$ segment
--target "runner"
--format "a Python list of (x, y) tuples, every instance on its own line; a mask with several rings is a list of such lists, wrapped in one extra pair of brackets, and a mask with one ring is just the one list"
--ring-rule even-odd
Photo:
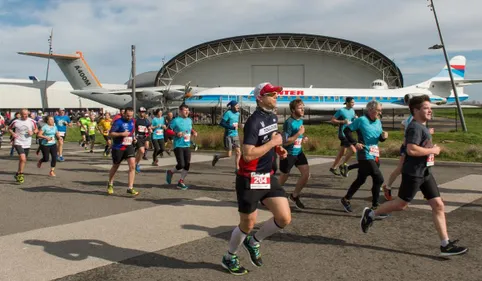
[(79, 144), (87, 150), (88, 148), (89, 139), (88, 132), (87, 124), (90, 122), (89, 113), (85, 112), (83, 117), (82, 117), (78, 120), (78, 124), (82, 138), (79, 142)]
[[(63, 140), (62, 142), (58, 142), (58, 161), (62, 162), (64, 161), (63, 152), (63, 144), (66, 138), (67, 134), (67, 126), (72, 127), (72, 122), (70, 118), (70, 117), (65, 114), (65, 108), (60, 108), (59, 111), (59, 115), (55, 116), (54, 118), (56, 126), (58, 130), (59, 134)], [(43, 128), (41, 127), (39, 126), (39, 128)]]
[[(382, 105), (378, 101), (372, 100), (366, 104), (367, 115), (356, 119), (344, 129), (344, 133), (349, 144), (354, 146), (358, 150), (357, 154), (357, 158), (359, 166), (358, 175), (354, 182), (351, 185), (345, 196), (340, 200), (346, 212), (352, 212), (350, 201), (353, 196), (365, 182), (368, 176), (372, 177), (373, 182), (372, 189), (372, 208), (375, 209), (379, 206), (378, 200), (381, 186), (384, 180), (379, 168), (380, 164), (379, 159), (379, 150), (378, 145), (379, 141), (384, 142), (388, 137), (388, 133), (383, 130), (379, 117), (382, 112)], [(352, 132), (356, 132), (358, 136), (358, 141), (353, 138)], [(380, 218), (384, 218), (385, 216), (380, 215)]]
[(114, 122), (118, 119), (122, 118), (124, 116), (125, 110), (124, 108), (120, 108), (119, 111), (120, 112), (113, 117), (113, 122)]
[(136, 142), (136, 164), (135, 169), (136, 173), (140, 173), (140, 161), (143, 157), (145, 152), (146, 146), (149, 142), (148, 135), (150, 131), (151, 124), (146, 117), (146, 113), (147, 111), (144, 107), (140, 107), (139, 112), (139, 117), (135, 120)]
[(166, 129), (164, 138), (165, 140), (165, 150), (168, 155), (171, 156), (171, 149), (173, 145), (173, 142), (174, 134), (171, 135), (170, 133), (173, 133), (171, 129), (170, 128), (170, 124), (174, 118), (172, 112), (168, 112), (166, 115), (165, 121), (167, 129), (166, 127)]
[(36, 167), (41, 168), (42, 163), (49, 161), (49, 153), (51, 157), (51, 168), (48, 176), (54, 177), (56, 176), (54, 171), (56, 166), (57, 158), (57, 138), (59, 142), (63, 142), (61, 135), (57, 128), (55, 120), (53, 116), (46, 116), (46, 125), (42, 126), (38, 133), (38, 137), (40, 140), (42, 153), (43, 157), (38, 162)]
[(304, 107), (303, 101), (299, 99), (296, 99), (290, 102), (289, 106), (292, 114), (285, 122), (283, 126), (283, 131), (285, 142), (283, 147), (287, 150), (288, 154), (287, 158), (280, 160), (280, 170), (281, 174), (279, 180), (280, 185), (283, 186), (287, 180), (293, 166), (297, 167), (301, 174), (301, 175), (297, 182), (294, 192), (288, 196), (289, 200), (293, 202), (298, 209), (305, 209), (304, 205), (299, 198), (301, 191), (307, 183), (309, 176), (309, 168), (308, 161), (302, 150), (302, 143), (307, 142), (307, 137), (303, 135), (305, 133), (305, 129), (303, 125)]
[[(13, 157), (15, 149), (14, 138), (14, 137), (11, 133), (10, 136), (10, 142), (11, 144), (10, 157)], [(9, 127), (15, 120), (20, 119), (20, 112), (16, 112), (13, 119), (9, 121)]]
[(158, 161), (157, 157), (159, 156), (163, 157), (163, 153), (165, 149), (164, 146), (164, 131), (166, 130), (165, 119), (162, 115), (162, 113), (161, 109), (156, 109), (155, 114), (155, 116), (152, 121), (152, 142), (154, 147), (153, 160), (152, 165), (154, 166), (158, 166)]
[(135, 150), (132, 144), (135, 139), (135, 129), (133, 117), (134, 116), (134, 112), (133, 108), (129, 107), (125, 109), (123, 117), (113, 122), (109, 135), (112, 139), (113, 144), (112, 147), (112, 156), (113, 164), (109, 174), (109, 180), (107, 189), (107, 193), (110, 195), (114, 193), (113, 184), (115, 175), (122, 161), (127, 160), (129, 168), (128, 177), (128, 186), (127, 193), (135, 196), (140, 193), (134, 189), (135, 169)]
[(458, 255), (467, 252), (468, 248), (457, 246), (458, 240), (450, 241), (447, 231), (447, 227), (444, 209), (444, 203), (440, 195), (438, 186), (431, 172), (431, 168), (435, 163), (435, 156), (440, 155), (440, 147), (432, 144), (432, 137), (425, 125), (427, 121), (431, 119), (432, 113), (430, 98), (426, 95), (413, 97), (409, 102), (410, 111), (413, 116), (413, 120), (407, 127), (405, 138), (406, 150), (407, 154), (402, 169), (402, 182), (399, 190), (398, 197), (394, 200), (385, 202), (376, 210), (372, 210), (366, 207), (363, 211), (360, 223), (363, 232), (367, 233), (377, 215), (383, 213), (389, 213), (406, 209), (415, 196), (420, 189), (425, 198), (432, 209), (432, 217), (441, 242), (440, 251), (442, 256)]
[(3, 135), (6, 129), (6, 126), (4, 117), (0, 114), (0, 148), (2, 147), (3, 139)]
[(212, 161), (212, 166), (215, 166), (218, 161), (223, 158), (231, 158), (232, 154), (232, 150), (235, 149), (236, 156), (235, 159), (235, 174), (239, 169), (239, 161), (241, 157), (241, 153), (238, 132), (238, 126), (240, 114), (239, 110), (240, 108), (237, 102), (233, 100), (228, 103), (228, 107), (231, 108), (225, 112), (221, 121), (220, 126), (225, 127), (224, 138), (224, 146), (227, 153), (223, 155), (215, 154)]
[(31, 146), (32, 140), (32, 135), (37, 133), (37, 127), (35, 121), (28, 117), (29, 113), (27, 109), (22, 109), (20, 112), (20, 118), (13, 121), (9, 126), (9, 132), (13, 138), (13, 143), (15, 149), (19, 155), (19, 163), (17, 172), (15, 176), (16, 181), (20, 184), (24, 183), (25, 178), (24, 174), (24, 170), (28, 155)]
[[(257, 102), (258, 107), (247, 120), (244, 127), (244, 139), (242, 147), (242, 157), (240, 161), (240, 168), (236, 177), (236, 190), (240, 219), (239, 224), (233, 231), (228, 246), (228, 250), (222, 259), (222, 266), (234, 275), (243, 275), (249, 272), (239, 264), (239, 259), (236, 254), (238, 249), (241, 244), (248, 251), (251, 261), (257, 268), (263, 265), (259, 249), (261, 241), (278, 232), (291, 222), (291, 213), (285, 191), (280, 185), (272, 170), (274, 156), (277, 152), (283, 160), (287, 155), (287, 151), (281, 147), (283, 140), (282, 135), (277, 133), (277, 116), (273, 113), (277, 100), (277, 95), (282, 91), (282, 87), (276, 87), (268, 83), (262, 83), (255, 88), (253, 92)], [(254, 235), (250, 234), (256, 222), (258, 205), (259, 201), (273, 213), (273, 218), (265, 222)]]
[[(347, 105), (343, 108), (339, 109), (331, 119), (331, 123), (338, 126), (338, 137), (340, 141), (340, 146), (339, 151), (335, 160), (329, 171), (335, 175), (340, 175), (347, 176), (347, 170), (348, 166), (347, 163), (355, 152), (356, 152), (356, 148), (352, 145), (349, 142), (346, 138), (344, 133), (344, 129), (355, 120), (356, 116), (353, 108), (355, 104), (353, 97), (346, 97), (344, 104)], [(345, 155), (343, 162), (341, 159)], [(338, 172), (338, 167), (339, 169), (340, 172)], [(339, 164), (342, 163), (342, 165)]]
[(90, 118), (88, 123), (86, 123), (86, 124), (88, 131), (88, 140), (90, 143), (90, 153), (94, 153), (93, 148), (94, 150), (95, 142), (97, 125), (97, 123), (95, 120), (96, 116), (93, 112), (90, 114)]
[(189, 108), (186, 104), (182, 104), (179, 108), (179, 116), (172, 120), (170, 124), (170, 128), (174, 131), (175, 134), (173, 143), (174, 147), (174, 153), (176, 158), (177, 164), (173, 169), (166, 171), (166, 183), (171, 184), (173, 174), (180, 171), (181, 175), (180, 179), (178, 182), (177, 187), (183, 190), (189, 189), (187, 185), (185, 185), (184, 180), (188, 173), (190, 167), (191, 157), (191, 153), (190, 148), (191, 144), (190, 140), (192, 135), (197, 137), (197, 133), (192, 127), (192, 120), (189, 116)]
[[(400, 148), (400, 158), (396, 168), (389, 176), (388, 187), (386, 183), (382, 187), (382, 191), (383, 189), (385, 199), (389, 201), (393, 199), (391, 191), (393, 183), (396, 179), (401, 173), (402, 167), (405, 159), (406, 149), (405, 144), (404, 146), (403, 142)], [(414, 117), (410, 114), (408, 118), (404, 119), (401, 123), (404, 130), (404, 135), (406, 134), (406, 130), (408, 126)]]
[(106, 157), (110, 154), (111, 149), (112, 145), (111, 137), (109, 136), (109, 132), (112, 126), (113, 119), (112, 121), (111, 116), (109, 112), (106, 112), (104, 118), (102, 118), (98, 124), (98, 129), (101, 133), (103, 136), (106, 143), (103, 155)]
[[(37, 121), (36, 122), (37, 128), (41, 128), (47, 124), (47, 119), (48, 115), (45, 115)], [(42, 150), (42, 142), (39, 141), (38, 143), (38, 147), (36, 151), (36, 155), (38, 156), (39, 155), (41, 150)], [(36, 138), (36, 139), (40, 139), (37, 133)], [(36, 142), (37, 144), (37, 141)]]

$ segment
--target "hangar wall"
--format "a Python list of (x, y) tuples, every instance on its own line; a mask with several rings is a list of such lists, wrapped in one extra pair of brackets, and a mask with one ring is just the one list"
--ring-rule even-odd
[(381, 79), (379, 72), (355, 60), (350, 60), (346, 57), (331, 55), (325, 53), (299, 52), (280, 50), (275, 51), (234, 53), (204, 60), (186, 69), (175, 76), (172, 84), (184, 84), (191, 80), (191, 85), (196, 85), (202, 87), (229, 86), (254, 86), (262, 82), (268, 81), (288, 87), (307, 87), (312, 86), (322, 88), (369, 88), (373, 80)]

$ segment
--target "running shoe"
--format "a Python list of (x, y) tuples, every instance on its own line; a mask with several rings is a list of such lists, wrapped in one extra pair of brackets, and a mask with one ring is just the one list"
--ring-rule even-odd
[(248, 273), (248, 270), (241, 266), (240, 267), (239, 258), (235, 255), (231, 255), (231, 258), (226, 258), (226, 256), (223, 256), (221, 265), (232, 274), (238, 276), (244, 275)]
[[(387, 218), (391, 215), (388, 214), (379, 214), (379, 215), (375, 217), (375, 219), (379, 219), (379, 220)], [(380, 205), (375, 205), (377, 206), (372, 206), (371, 209), (373, 210), (377, 210), (379, 206)]]
[(288, 197), (291, 202), (293, 202), (297, 209), (305, 209), (305, 205), (301, 202), (299, 195), (298, 197), (294, 197), (293, 194), (290, 194), (289, 197)]
[(158, 166), (158, 160), (154, 160), (152, 163), (152, 166)]
[(15, 180), (16, 178), (17, 183), (22, 184), (24, 183), (25, 179), (24, 174), (17, 174), (19, 175), (15, 175)]
[(148, 160), (147, 156), (145, 153), (142, 158), (144, 160)]
[(348, 177), (349, 172), (348, 167), (349, 166), (345, 163), (343, 164), (339, 167), (340, 173), (343, 177)]
[(140, 173), (141, 172), (140, 167), (140, 166), (138, 163), (135, 168), (135, 172), (138, 173)]
[(56, 175), (52, 169), (49, 173), (49, 176), (52, 177), (56, 177)]
[(389, 201), (393, 200), (392, 193), (391, 194), (391, 189), (389, 189), (388, 190), (387, 185), (383, 185), (382, 188), (383, 193), (386, 200)]
[(248, 235), (243, 242), (243, 246), (249, 254), (250, 255), (250, 259), (253, 265), (260, 267), (264, 264), (263, 263), (260, 252), (259, 251), (259, 247), (260, 247), (259, 243), (255, 246), (251, 246), (250, 243), (251, 240), (255, 238), (252, 237), (254, 236)]
[(197, 144), (194, 144), (194, 151), (198, 151), (199, 147)]
[(172, 180), (173, 172), (172, 174), (171, 170), (167, 170), (166, 173), (166, 182), (167, 184), (171, 184)]
[(219, 155), (215, 154), (213, 157), (212, 163), (212, 167), (213, 165), (214, 167), (219, 160)]
[(106, 150), (103, 154), (104, 157), (107, 157), (107, 152)]
[(109, 183), (107, 189), (107, 191), (108, 195), (112, 195), (114, 192), (113, 184)]
[(347, 200), (344, 196), (340, 201), (344, 208), (345, 212), (349, 213), (352, 212), (351, 204), (349, 200)]
[(367, 207), (365, 207), (362, 213), (362, 218), (361, 216), (360, 224), (361, 228), (364, 233), (367, 233), (369, 229), (372, 225), (373, 224), (373, 220), (371, 216), (370, 218), (370, 213), (374, 211), (373, 210)]
[(41, 168), (42, 162), (40, 159), (37, 163), (37, 168)]
[(134, 196), (136, 196), (140, 193), (137, 191), (133, 188), (128, 188), (127, 191), (127, 193), (132, 195)]
[(188, 188), (188, 186), (184, 184), (183, 180), (179, 180), (178, 185), (177, 183), (177, 188), (181, 189), (182, 190), (187, 190)]
[(329, 171), (333, 174), (337, 176), (340, 176), (340, 174), (337, 169), (332, 168), (331, 167)]
[(456, 243), (460, 241), (459, 240), (455, 240), (453, 241), (449, 241), (449, 244), (446, 246), (445, 247), (441, 246), (440, 249), (441, 253), (439, 254), (442, 256), (447, 256), (458, 255), (466, 253), (468, 250), (469, 249), (465, 247), (457, 246)]
[(61, 154), (58, 160), (58, 161), (63, 162), (66, 160), (64, 158)]

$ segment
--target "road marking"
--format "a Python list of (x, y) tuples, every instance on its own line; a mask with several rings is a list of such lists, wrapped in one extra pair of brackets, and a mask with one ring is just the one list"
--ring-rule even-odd
[[(0, 274), (2, 280), (50, 280), (107, 265), (141, 255), (157, 251), (231, 230), (240, 219), (235, 204), (203, 197), (192, 200), (187, 200), (168, 205), (163, 205), (115, 215), (9, 235), (0, 237), (0, 259), (2, 263)], [(258, 222), (264, 221), (272, 216), (269, 212), (260, 210), (258, 214)], [(228, 245), (220, 245), (221, 248)]]
[[(464, 205), (472, 202), (481, 198), (482, 196), (482, 175), (475, 175), (471, 174), (458, 179), (439, 185), (441, 196), (445, 204), (445, 212), (449, 213), (455, 210)], [(424, 201), (424, 204), (411, 204), (410, 207), (431, 210), (431, 208), (425, 201), (421, 192), (418, 192), (414, 199), (416, 199)]]

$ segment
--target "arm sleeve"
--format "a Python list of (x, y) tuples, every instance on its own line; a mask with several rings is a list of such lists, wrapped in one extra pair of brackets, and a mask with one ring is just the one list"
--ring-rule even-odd
[(257, 143), (258, 137), (258, 133), (259, 129), (258, 126), (258, 122), (256, 122), (250, 121), (252, 122), (247, 122), (243, 130), (244, 134), (243, 144), (254, 145), (258, 144)]
[(357, 119), (349, 125), (345, 127), (345, 128), (343, 131), (347, 140), (352, 144), (355, 145), (357, 142), (358, 141), (353, 138), (352, 132), (357, 131), (359, 128), (359, 124), (361, 119)]

